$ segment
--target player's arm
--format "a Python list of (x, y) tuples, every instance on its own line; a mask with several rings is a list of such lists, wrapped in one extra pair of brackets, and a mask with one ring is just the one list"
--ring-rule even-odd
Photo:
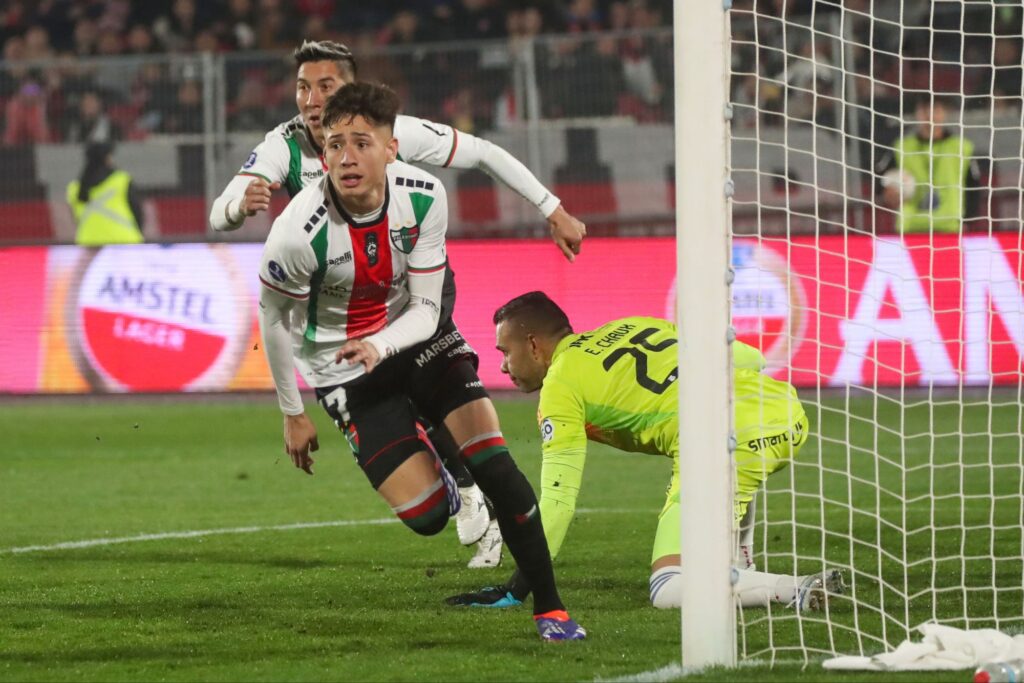
[(547, 221), (554, 241), (569, 261), (573, 261), (586, 234), (586, 226), (566, 211), (557, 197), (545, 187), (527, 167), (502, 147), (446, 125), (403, 115), (396, 121), (396, 136), (400, 142), (400, 152), (404, 160), (462, 169), (476, 168), (485, 172), (519, 194), (537, 208)]
[[(284, 416), (284, 448), (295, 466), (311, 474), (313, 462), (309, 452), (319, 450), (315, 426), (306, 414), (296, 380), (291, 347), (290, 312), (295, 303), (308, 300), (310, 292), (309, 275), (313, 272), (310, 266), (310, 256), (299, 247), (288, 244), (281, 229), (272, 231), (264, 250), (260, 270), (261, 289), (258, 314), (262, 342), (276, 390), (281, 411)], [(315, 256), (311, 267), (315, 269)]]
[(738, 340), (732, 342), (733, 362), (734, 369), (748, 369), (759, 373), (767, 367), (767, 362), (761, 351), (754, 347)]
[(378, 362), (430, 338), (436, 330), (440, 317), (442, 291), (447, 260), (445, 245), (445, 236), (447, 228), (447, 206), (446, 193), (441, 183), (435, 183), (436, 192), (431, 206), (421, 222), (419, 239), (409, 256), (407, 279), (410, 301), (396, 319), (381, 331), (361, 339), (348, 341), (337, 354), (337, 362), (362, 363), (370, 373)]
[(240, 228), (248, 217), (269, 209), (272, 192), (280, 188), (288, 170), (287, 166), (290, 153), (282, 137), (268, 135), (266, 140), (255, 148), (239, 172), (228, 184), (219, 196), (214, 200), (209, 218), (211, 227), (217, 231), (232, 231)]

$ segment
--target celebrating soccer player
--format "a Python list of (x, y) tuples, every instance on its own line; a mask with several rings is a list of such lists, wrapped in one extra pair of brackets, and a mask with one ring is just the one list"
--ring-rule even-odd
[[(627, 451), (672, 457), (673, 475), (654, 541), (650, 582), (650, 601), (658, 609), (681, 606), (678, 409), (676, 326), (664, 320), (642, 317), (618, 319), (591, 331), (575, 335), (566, 314), (542, 292), (530, 292), (510, 301), (495, 312), (497, 348), (504, 355), (501, 368), (524, 393), (540, 390), (539, 415), (543, 457), (540, 508), (552, 558), (557, 555), (572, 519), (581, 483), (588, 439), (609, 444)], [(738, 530), (755, 493), (769, 475), (787, 465), (808, 437), (808, 420), (792, 386), (761, 374), (764, 358), (756, 349), (737, 343), (734, 349), (734, 390), (736, 449), (735, 523)], [(843, 591), (842, 575), (836, 570), (799, 577), (755, 571), (749, 548), (739, 555), (734, 590), (743, 606), (763, 606), (770, 602), (781, 602), (802, 610), (822, 608), (826, 594)], [(448, 604), (503, 607), (518, 604), (529, 591), (529, 581), (517, 572), (507, 584), (451, 597)]]
[(344, 86), (328, 99), (322, 114), (327, 172), (324, 178), (298, 193), (274, 224), (261, 260), (260, 328), (284, 418), (284, 446), (295, 465), (312, 475), (312, 452), (318, 448), (315, 426), (305, 413), (293, 373), (296, 366), (327, 412), (347, 434), (358, 462), (370, 482), (405, 524), (421, 535), (437, 534), (462, 505), (455, 482), (430, 450), (416, 424), (420, 413), (434, 424), (444, 424), (481, 489), (491, 499), (502, 534), (519, 567), (534, 589), (534, 618), (542, 639), (552, 640), (582, 639), (587, 633), (567, 615), (557, 591), (535, 493), (508, 453), (492, 403), (476, 374), (477, 358), (443, 310), (442, 289), (446, 266), (447, 199), (444, 188), (434, 176), (396, 160), (398, 143), (392, 135), (399, 98), (387, 87), (356, 83)]
[[(342, 85), (357, 80), (357, 60), (346, 46), (332, 41), (306, 41), (293, 53), (297, 68), (296, 101), (300, 114), (267, 133), (265, 140), (253, 150), (245, 164), (213, 204), (209, 220), (216, 231), (239, 229), (248, 217), (269, 209), (272, 191), (284, 186), (292, 197), (304, 187), (321, 179), (325, 171), (323, 113), (326, 100)], [(401, 160), (462, 169), (477, 168), (499, 180), (535, 206), (546, 219), (556, 245), (571, 262), (578, 253), (586, 232), (585, 225), (566, 212), (558, 200), (524, 165), (499, 146), (445, 125), (400, 114), (396, 120), (394, 134), (398, 140)], [(464, 505), (456, 518), (459, 538), (464, 545), (478, 544), (478, 550), (467, 566), (472, 568), (497, 566), (501, 560), (502, 538), (496, 523), (488, 518), (482, 495), (453, 449), (451, 439), (441, 427), (430, 436), (447, 467), (458, 481)], [(454, 304), (455, 286), (451, 268), (445, 271), (444, 296)]]

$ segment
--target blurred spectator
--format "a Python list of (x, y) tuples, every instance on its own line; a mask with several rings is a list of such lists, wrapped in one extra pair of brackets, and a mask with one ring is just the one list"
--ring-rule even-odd
[(100, 94), (95, 91), (87, 91), (80, 96), (77, 106), (72, 114), (66, 118), (66, 127), (64, 133), (64, 139), (69, 142), (90, 143), (111, 143), (120, 138), (120, 130), (111, 120), (105, 110), (103, 101)]
[(102, 7), (102, 11), (97, 19), (98, 26), (103, 33), (115, 33), (119, 35), (123, 35), (132, 11), (132, 2), (129, 0), (105, 0)]
[(14, 36), (9, 38), (4, 42), (3, 51), (4, 68), (0, 69), (0, 99), (5, 99), (14, 95), (21, 86), (28, 74), (28, 69), (19, 63), (25, 59), (25, 50), (24, 39), (19, 36)]
[(98, 41), (99, 33), (96, 22), (88, 18), (82, 18), (75, 25), (73, 37), (74, 46), (73, 51), (76, 56), (90, 56), (96, 54), (96, 46)]
[(160, 16), (153, 25), (154, 34), (166, 50), (172, 52), (184, 52), (193, 50), (195, 37), (203, 27), (200, 21), (195, 0), (173, 0), (170, 11)]
[(141, 134), (158, 132), (161, 128), (165, 112), (173, 107), (176, 94), (173, 84), (168, 77), (163, 64), (156, 62), (148, 62), (141, 65), (137, 72), (131, 90), (131, 100), (133, 107), (141, 113), (135, 124)]
[(196, 36), (194, 42), (194, 51), (200, 53), (216, 53), (221, 51), (222, 47), (215, 31), (211, 27), (200, 31)]
[(601, 16), (594, 0), (570, 0), (564, 10), (563, 19), (565, 30), (570, 33), (589, 32), (602, 30)]
[(27, 80), (21, 86), (16, 95), (9, 100), (5, 107), (5, 119), (4, 144), (11, 146), (50, 142), (51, 137), (48, 129), (47, 118), (46, 95), (41, 85), (36, 80)]
[(258, 14), (260, 18), (260, 23), (257, 32), (257, 47), (262, 50), (286, 50), (296, 42), (294, 34), (292, 18), (288, 12), (282, 0), (259, 0)]
[(156, 53), (156, 46), (154, 37), (148, 26), (141, 24), (135, 24), (128, 32), (126, 41), (127, 53), (135, 55), (146, 55)]
[[(618, 104), (620, 113), (628, 115), (640, 121), (647, 122), (669, 117), (670, 113), (662, 110), (671, 91), (672, 65), (663, 61), (671, 59), (671, 44), (662, 42), (649, 35), (635, 33), (619, 40), (618, 50), (621, 60), (625, 90)], [(651, 29), (656, 27), (659, 21), (657, 13), (643, 0), (634, 0), (630, 4), (614, 3), (610, 10), (610, 20), (616, 28)]]
[(239, 50), (246, 50), (254, 48), (256, 44), (256, 32), (254, 28), (257, 23), (253, 8), (253, 0), (229, 0), (225, 21), (225, 31), (228, 44)]
[(991, 93), (993, 97), (993, 107), (996, 111), (1021, 110), (1024, 84), (1022, 80), (1022, 39), (1015, 37), (1000, 37), (995, 40), (992, 75), (988, 81), (991, 85)]
[(51, 58), (55, 55), (50, 43), (49, 35), (45, 28), (38, 26), (33, 26), (26, 31), (24, 35), (25, 45), (25, 58), (32, 60), (43, 60)]
[(244, 79), (239, 88), (237, 97), (234, 104), (235, 108), (228, 120), (229, 129), (233, 131), (264, 131), (273, 125), (269, 116), (265, 93), (266, 86), (260, 79), (251, 76)]
[(72, 211), (76, 225), (76, 243), (85, 246), (99, 246), (109, 244), (139, 243), (143, 241), (141, 227), (142, 209), (129, 174), (115, 168), (112, 157), (113, 145), (106, 143), (88, 145), (85, 154), (85, 165), (79, 178), (67, 186), (66, 199)]
[(461, 40), (486, 39), (501, 36), (504, 28), (504, 23), (501, 12), (494, 6), (493, 0), (456, 0), (452, 8), (450, 23), (450, 31), (452, 39)]
[(933, 95), (918, 102), (915, 112), (916, 131), (897, 140), (892, 153), (882, 160), (877, 171), (882, 175), (882, 196), (884, 205), (900, 211), (896, 227), (901, 232), (960, 232), (963, 220), (976, 216), (976, 201), (981, 182), (981, 169), (977, 159), (973, 158), (974, 146), (971, 141), (950, 131), (948, 123), (952, 107), (945, 99)]
[(161, 132), (170, 133), (197, 133), (202, 131), (203, 117), (202, 91), (199, 83), (194, 80), (184, 80), (177, 88), (177, 100), (163, 112), (161, 123)]

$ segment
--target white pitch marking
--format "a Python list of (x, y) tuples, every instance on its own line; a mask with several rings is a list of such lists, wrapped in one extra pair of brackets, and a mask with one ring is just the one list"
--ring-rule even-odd
[[(187, 539), (218, 535), (245, 534), (273, 531), (285, 531), (320, 528), (367, 526), (399, 523), (398, 517), (376, 519), (358, 520), (341, 520), (285, 524), (281, 525), (237, 527), (144, 534), (122, 537), (102, 538), (62, 542), (53, 544), (16, 547), (0, 549), (0, 555), (65, 550), (150, 541), (174, 539)], [(576, 513), (587, 514), (612, 514), (649, 513), (653, 510), (641, 509), (578, 509)]]
[[(594, 683), (665, 683), (684, 679), (689, 676), (707, 672), (705, 667), (684, 667), (677, 663), (673, 663), (657, 669), (613, 678), (596, 678)], [(772, 662), (758, 659), (742, 660), (737, 664), (737, 669), (763, 667), (776, 665), (789, 666), (803, 666), (820, 662), (820, 658), (810, 658), (806, 659), (776, 659)]]

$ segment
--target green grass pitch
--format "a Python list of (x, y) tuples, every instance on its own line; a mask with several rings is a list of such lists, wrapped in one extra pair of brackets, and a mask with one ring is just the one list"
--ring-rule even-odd
[[(419, 538), (395, 522), (353, 463), (344, 440), (317, 411), (322, 446), (312, 478), (293, 468), (280, 447), (280, 419), (272, 398), (210, 401), (200, 399), (80, 401), (5, 400), (0, 407), (5, 447), (0, 460), (0, 680), (274, 680), (588, 680), (626, 678), (679, 660), (679, 614), (649, 608), (647, 590), (651, 543), (670, 468), (668, 460), (591, 446), (578, 515), (556, 566), (564, 599), (592, 635), (585, 643), (541, 644), (526, 610), (456, 610), (440, 602), (450, 594), (505, 579), (510, 569), (466, 570), (471, 551), (458, 545), (452, 528), (435, 538)], [(960, 614), (990, 615), (998, 598), (1000, 613), (1021, 609), (1020, 563), (938, 566), (939, 582), (957, 586), (964, 568), (978, 587), (978, 601), (967, 605), (904, 598), (909, 586), (872, 580), (879, 565), (887, 577), (895, 560), (877, 551), (892, 526), (860, 513), (894, 487), (913, 495), (921, 493), (917, 474), (929, 470), (933, 487), (950, 485), (973, 497), (958, 507), (951, 499), (920, 508), (940, 525), (978, 518), (1020, 526), (1020, 507), (984, 502), (1020, 490), (1019, 410), (966, 409), (956, 401), (928, 409), (901, 410), (892, 402), (826, 400), (811, 416), (813, 436), (796, 466), (772, 478), (774, 490), (796, 486), (805, 496), (770, 492), (759, 538), (760, 561), (780, 570), (794, 549), (811, 557), (825, 553), (858, 568), (855, 584), (866, 600), (914, 623)], [(767, 619), (764, 609), (746, 612), (745, 652), (763, 659), (769, 642), (824, 650), (857, 642), (849, 628), (856, 620), (866, 631), (884, 628), (897, 643), (904, 635), (883, 613), (836, 600), (830, 629), (819, 623)], [(498, 400), (501, 419), (513, 454), (532, 481), (538, 480), (539, 463), (534, 401)], [(883, 680), (866, 674), (838, 675), (792, 663), (801, 654), (782, 650), (778, 668), (708, 672), (687, 680)], [(16, 553), (9, 549), (177, 531), (237, 530), (193, 537)], [(937, 555), (959, 553), (962, 537), (952, 530), (907, 541)], [(978, 441), (976, 468), (957, 454), (973, 452), (969, 439), (940, 436), (960, 423), (987, 434), (1019, 435)], [(902, 475), (868, 453), (892, 453), (911, 469)], [(967, 680), (962, 673), (906, 675), (899, 680)], [(270, 530), (275, 525), (346, 521), (351, 525)], [(952, 441), (934, 450), (926, 439), (896, 437), (927, 432)], [(992, 584), (1017, 582), (993, 599)], [(814, 529), (824, 515), (831, 521), (828, 534)], [(814, 497), (823, 489), (834, 502), (824, 505)], [(944, 453), (942, 462), (929, 461), (928, 451)], [(1006, 472), (990, 476), (1001, 462)]]

